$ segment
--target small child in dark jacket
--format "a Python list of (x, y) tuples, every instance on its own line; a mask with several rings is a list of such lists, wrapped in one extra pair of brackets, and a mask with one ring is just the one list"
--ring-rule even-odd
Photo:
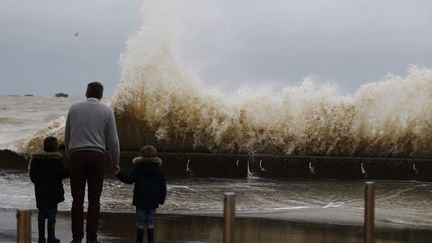
[(154, 233), (156, 210), (160, 204), (164, 204), (166, 195), (166, 180), (164, 172), (161, 167), (162, 161), (157, 155), (156, 149), (152, 145), (147, 145), (140, 149), (140, 157), (133, 158), (133, 169), (132, 173), (127, 174), (121, 171), (114, 171), (118, 179), (125, 183), (130, 184), (134, 183), (133, 204), (136, 208), (137, 221), (136, 224), (137, 230), (136, 243), (142, 243), (143, 241), (144, 228), (147, 227), (147, 235), (149, 243), (154, 243)]
[(58, 151), (58, 140), (54, 137), (46, 137), (43, 142), (44, 153), (32, 154), (30, 165), (30, 176), (31, 180), (34, 184), (35, 190), (36, 203), (38, 210), (38, 221), (39, 243), (46, 242), (45, 235), (45, 219), (47, 219), (48, 243), (55, 242), (60, 242), (60, 240), (55, 237), (55, 228), (57, 209), (58, 203), (64, 201), (64, 191), (62, 181), (62, 179), (68, 177), (68, 170), (64, 168), (62, 156)]

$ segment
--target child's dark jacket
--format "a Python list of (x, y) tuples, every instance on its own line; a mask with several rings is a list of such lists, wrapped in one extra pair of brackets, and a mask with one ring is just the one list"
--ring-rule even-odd
[(64, 201), (64, 191), (62, 181), (62, 179), (69, 176), (68, 170), (64, 168), (63, 159), (60, 153), (56, 152), (48, 152), (50, 153), (33, 154), (30, 163), (30, 176), (31, 180), (34, 184), (35, 188), (35, 193), (37, 208), (51, 208), (56, 207), (58, 203)]
[(162, 162), (159, 157), (148, 158), (142, 157), (138, 157), (133, 160), (134, 167), (132, 173), (127, 174), (121, 171), (116, 175), (118, 179), (125, 183), (130, 184), (135, 183), (134, 187), (133, 200), (133, 205), (145, 209), (153, 209), (158, 208), (158, 204), (162, 204), (165, 202), (166, 192), (166, 180), (164, 172), (161, 166)]

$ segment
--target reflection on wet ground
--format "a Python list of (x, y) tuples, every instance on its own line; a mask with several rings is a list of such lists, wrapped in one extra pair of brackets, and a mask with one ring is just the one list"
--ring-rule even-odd
[[(283, 243), (287, 242), (306, 243), (359, 243), (363, 242), (362, 227), (358, 225), (340, 225), (309, 223), (297, 223), (270, 219), (238, 218), (235, 223), (236, 235), (236, 242), (259, 243)], [(156, 226), (156, 238), (158, 243), (222, 243), (223, 231), (223, 223), (221, 218), (214, 217), (179, 215), (158, 215)], [(135, 215), (130, 213), (102, 213), (99, 231), (99, 238), (102, 242), (111, 243), (129, 243), (135, 241)], [(396, 229), (377, 228), (375, 234), (375, 243), (400, 243), (404, 242), (429, 243), (432, 236), (432, 230), (405, 228)], [(16, 242), (15, 221), (15, 210), (0, 210), (0, 242)], [(70, 227), (70, 213), (59, 213), (57, 220), (56, 235), (64, 242), (69, 242), (71, 238)], [(32, 225), (32, 232), (33, 242), (37, 240), (36, 218), (34, 215)]]

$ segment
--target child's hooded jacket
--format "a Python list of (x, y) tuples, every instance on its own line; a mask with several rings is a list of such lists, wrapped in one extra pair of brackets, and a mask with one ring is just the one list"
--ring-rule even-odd
[(128, 174), (121, 171), (116, 175), (122, 182), (129, 184), (135, 183), (134, 187), (133, 200), (133, 205), (145, 209), (154, 209), (158, 208), (158, 205), (164, 203), (166, 195), (166, 180), (164, 172), (161, 166), (162, 162), (160, 158), (156, 157), (136, 157), (133, 161), (134, 167), (132, 173)]
[(51, 208), (56, 207), (58, 203), (64, 201), (64, 191), (62, 181), (62, 179), (69, 176), (69, 172), (64, 168), (63, 159), (60, 153), (56, 152), (46, 152), (48, 153), (33, 154), (30, 163), (30, 176), (31, 180), (34, 184), (35, 188), (35, 193), (37, 208)]

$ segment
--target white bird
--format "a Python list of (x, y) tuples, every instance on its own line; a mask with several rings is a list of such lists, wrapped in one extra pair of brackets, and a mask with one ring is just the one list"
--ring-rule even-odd
[(311, 174), (316, 174), (315, 169), (312, 165), (312, 162), (309, 162), (309, 170)]
[(364, 169), (364, 165), (365, 164), (361, 163), (361, 170), (362, 174), (366, 177), (365, 178), (369, 177), (367, 175), (367, 172), (365, 168)]
[(186, 167), (186, 172), (188, 175), (192, 175), (193, 173), (193, 172), (189, 167), (190, 159), (188, 159)]
[(414, 163), (412, 167), (416, 174), (418, 174), (418, 171), (415, 164)]
[(259, 165), (260, 168), (262, 172), (266, 172), (267, 171), (262, 165), (262, 160), (260, 160)]

